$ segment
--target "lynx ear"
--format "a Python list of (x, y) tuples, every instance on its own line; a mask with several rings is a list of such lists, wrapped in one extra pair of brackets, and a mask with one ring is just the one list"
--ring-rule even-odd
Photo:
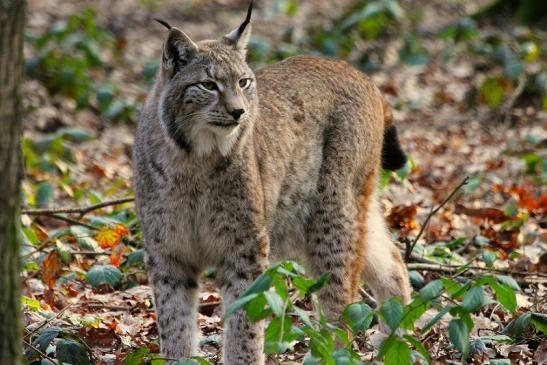
[(250, 22), (253, 5), (252, 0), (249, 5), (246, 17), (242, 24), (231, 32), (223, 37), (223, 41), (228, 44), (233, 46), (237, 50), (245, 53), (246, 49), (251, 33), (251, 27)]
[(168, 37), (164, 44), (162, 60), (162, 68), (171, 75), (173, 75), (186, 65), (198, 50), (197, 45), (183, 32), (177, 28), (171, 27), (164, 21), (156, 20), (169, 29)]

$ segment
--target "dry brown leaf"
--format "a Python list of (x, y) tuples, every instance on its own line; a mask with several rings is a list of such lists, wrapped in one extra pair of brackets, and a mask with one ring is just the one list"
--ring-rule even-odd
[(56, 281), (56, 280), (62, 271), (62, 262), (60, 256), (56, 250), (50, 252), (44, 260), (42, 264), (43, 271), (42, 276), (43, 281), (47, 284), (50, 289), (52, 288)]

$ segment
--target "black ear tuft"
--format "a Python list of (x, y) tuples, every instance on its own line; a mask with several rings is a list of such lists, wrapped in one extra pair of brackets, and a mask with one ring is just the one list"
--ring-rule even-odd
[(250, 24), (253, 6), (252, 0), (249, 4), (246, 16), (244, 20), (239, 26), (229, 33), (222, 38), (222, 41), (227, 44), (232, 45), (236, 49), (244, 53), (248, 44), (251, 32), (251, 28)]
[(405, 154), (401, 147), (398, 139), (396, 127), (395, 126), (391, 126), (385, 129), (384, 138), (382, 150), (382, 168), (388, 170), (397, 170), (403, 167), (406, 163), (407, 159)]
[(157, 18), (154, 18), (155, 21), (164, 26), (169, 30), (171, 30), (172, 27), (165, 21), (161, 19)]

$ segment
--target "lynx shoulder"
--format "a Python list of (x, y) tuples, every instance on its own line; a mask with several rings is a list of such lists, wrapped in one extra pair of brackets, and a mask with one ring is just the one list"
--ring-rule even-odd
[[(381, 211), (375, 197), (378, 173), (381, 167), (398, 168), (405, 162), (388, 107), (378, 90), (366, 76), (344, 62), (305, 56), (291, 58), (253, 73), (245, 60), (245, 51), (251, 30), (249, 9), (246, 20), (237, 29), (217, 40), (194, 42), (179, 29), (170, 27), (163, 49), (162, 64), (141, 116), (134, 146), (134, 178), (138, 211), (142, 226), (149, 280), (154, 292), (162, 354), (168, 358), (190, 357), (197, 351), (196, 315), (200, 272), (214, 265), (225, 307), (233, 302), (272, 261), (284, 258), (303, 259), (312, 275), (329, 274), (329, 282), (318, 294), (323, 308), (331, 320), (336, 320), (345, 306), (356, 298), (361, 280), (365, 279), (379, 302), (393, 295), (409, 300), (407, 272), (398, 250), (390, 240)], [(263, 322), (251, 323), (243, 312), (238, 312), (225, 321), (224, 364), (263, 364)]]

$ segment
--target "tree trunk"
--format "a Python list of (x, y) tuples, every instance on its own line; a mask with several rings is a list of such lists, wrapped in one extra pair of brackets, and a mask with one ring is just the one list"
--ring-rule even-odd
[(23, 33), (25, 1), (21, 0), (0, 0), (0, 365), (21, 365), (21, 351), (20, 276), (18, 233), (19, 229), (19, 206), (21, 166), (20, 141), (22, 108), (20, 87), (22, 82), (23, 58)]

